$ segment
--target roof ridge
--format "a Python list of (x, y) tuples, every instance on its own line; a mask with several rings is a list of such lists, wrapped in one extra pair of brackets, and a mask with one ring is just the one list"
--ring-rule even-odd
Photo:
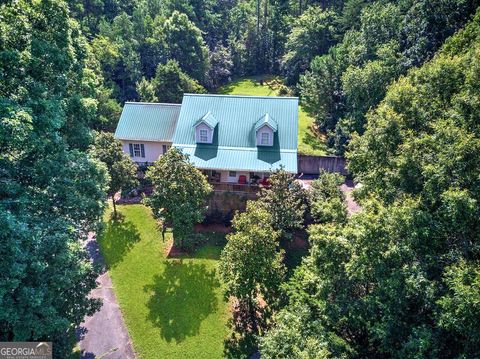
[(125, 104), (142, 105), (156, 105), (173, 106), (181, 106), (181, 104), (168, 103), (164, 103), (148, 102), (140, 102), (130, 101), (126, 101)]
[(299, 100), (299, 97), (278, 96), (266, 96), (246, 95), (240, 95), (220, 94), (200, 94), (188, 93), (184, 93), (183, 97), (184, 96), (192, 96), (201, 97), (199, 96), (208, 97), (228, 97), (233, 98), (231, 97), (244, 98), (250, 98), (269, 99), (288, 99), (290, 100), (295, 99)]

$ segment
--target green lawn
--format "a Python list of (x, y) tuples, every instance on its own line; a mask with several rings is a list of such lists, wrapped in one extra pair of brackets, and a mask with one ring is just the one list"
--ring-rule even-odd
[[(244, 95), (267, 96), (278, 96), (278, 90), (282, 80), (278, 77), (266, 77), (252, 77), (240, 79), (232, 82), (220, 88), (218, 92), (223, 94)], [(302, 107), (303, 106), (299, 106), (299, 121), (298, 144), (298, 150), (300, 154), (322, 155), (326, 155), (326, 145), (324, 137), (320, 136), (311, 129), (314, 122), (313, 118), (309, 117)], [(262, 78), (264, 80), (263, 85), (259, 82)]]
[[(142, 205), (118, 206), (122, 219), (117, 221), (110, 220), (108, 215), (103, 233), (99, 238), (101, 250), (106, 260), (118, 300), (137, 354), (141, 358), (221, 358), (223, 351), (223, 341), (228, 332), (226, 324), (229, 314), (226, 303), (223, 298), (216, 269), (221, 247), (210, 245), (203, 246), (193, 257), (178, 259), (166, 259), (164, 252), (165, 247), (149, 209)], [(166, 238), (171, 239), (169, 232)]]

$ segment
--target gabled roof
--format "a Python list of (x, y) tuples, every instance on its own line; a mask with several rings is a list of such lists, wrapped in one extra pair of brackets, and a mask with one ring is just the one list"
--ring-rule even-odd
[(277, 131), (278, 125), (271, 117), (271, 116), (267, 113), (259, 119), (255, 125), (255, 131), (257, 131), (265, 125), (269, 127), (275, 132)]
[[(173, 141), (174, 146), (189, 154), (192, 161), (198, 168), (215, 169), (226, 169), (252, 171), (268, 171), (283, 166), (287, 171), (297, 173), (298, 102), (298, 98), (288, 97), (270, 97), (194, 94), (184, 94), (182, 104)], [(218, 126), (214, 133), (212, 144), (197, 144), (195, 140), (195, 124), (209, 112), (218, 121)], [(276, 129), (273, 146), (256, 147), (256, 127), (260, 119)]]
[(150, 103), (134, 102), (126, 102), (123, 109), (115, 134), (115, 138), (124, 140), (153, 141), (172, 142), (173, 137), (181, 107), (181, 104)]
[(213, 130), (218, 123), (217, 119), (214, 117), (210, 111), (207, 112), (207, 113), (194, 124), (194, 127), (198, 126), (200, 123), (204, 123)]

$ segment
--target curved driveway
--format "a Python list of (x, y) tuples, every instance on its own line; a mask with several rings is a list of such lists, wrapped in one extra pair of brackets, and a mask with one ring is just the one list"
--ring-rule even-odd
[(99, 286), (89, 295), (94, 298), (98, 298), (102, 300), (102, 308), (92, 316), (86, 318), (77, 331), (81, 353), (81, 358), (86, 359), (136, 359), (135, 353), (118, 304), (116, 298), (109, 275), (105, 268), (104, 260), (100, 253), (98, 244), (94, 233), (90, 233), (85, 244), (87, 250), (93, 262), (101, 266), (102, 270), (97, 280)]

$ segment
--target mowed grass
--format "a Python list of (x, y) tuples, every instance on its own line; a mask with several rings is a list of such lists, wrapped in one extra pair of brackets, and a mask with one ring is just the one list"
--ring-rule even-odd
[[(227, 305), (223, 298), (217, 272), (217, 265), (221, 247), (208, 245), (203, 247), (191, 257), (179, 259), (166, 259), (164, 254), (165, 246), (149, 209), (142, 205), (126, 205), (118, 207), (121, 219), (113, 221), (110, 217), (110, 213), (106, 214), (105, 227), (99, 239), (101, 251), (105, 258), (113, 283), (115, 292), (136, 352), (139, 358), (221, 358), (223, 354), (223, 342), (228, 330), (226, 323), (229, 316)], [(170, 239), (171, 234), (167, 232), (166, 241)]]
[[(282, 83), (281, 78), (269, 76), (258, 76), (239, 79), (228, 84), (220, 88), (218, 92), (223, 94), (261, 96), (279, 96), (278, 91)], [(309, 116), (303, 109), (302, 106), (299, 106), (299, 118), (298, 141), (298, 150), (300, 154), (315, 155), (324, 155), (328, 152), (324, 136), (313, 130), (314, 119)], [(263, 85), (261, 82), (263, 79)]]

